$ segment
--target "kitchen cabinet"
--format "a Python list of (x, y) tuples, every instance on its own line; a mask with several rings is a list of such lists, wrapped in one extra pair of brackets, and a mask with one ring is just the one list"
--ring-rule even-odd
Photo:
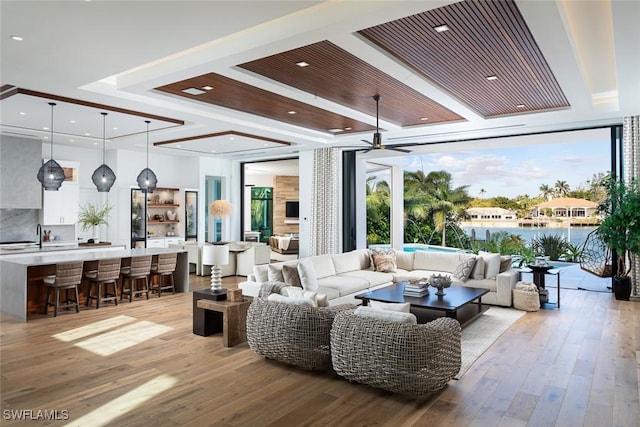
[(78, 221), (78, 217), (80, 197), (79, 185), (76, 183), (64, 182), (58, 191), (43, 191), (43, 225), (73, 225)]

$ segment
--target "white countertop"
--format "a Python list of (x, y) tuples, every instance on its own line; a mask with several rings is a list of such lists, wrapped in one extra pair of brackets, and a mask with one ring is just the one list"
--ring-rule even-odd
[(26, 254), (22, 257), (1, 258), (1, 263), (9, 263), (27, 266), (48, 265), (66, 262), (81, 261), (90, 261), (102, 259), (125, 258), (141, 255), (155, 255), (163, 253), (182, 252), (187, 252), (184, 250), (173, 248), (137, 248), (128, 250), (94, 251), (88, 250), (80, 251), (74, 251), (70, 253), (52, 254), (45, 256), (37, 254)]

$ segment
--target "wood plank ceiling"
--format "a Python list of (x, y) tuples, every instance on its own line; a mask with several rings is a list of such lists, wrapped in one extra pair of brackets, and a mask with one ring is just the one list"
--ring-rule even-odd
[[(327, 133), (334, 133), (331, 129), (339, 130), (343, 133), (370, 131), (374, 130), (375, 126), (292, 99), (241, 82), (215, 73), (210, 73), (155, 88), (157, 90), (193, 100), (236, 110)], [(201, 94), (190, 94), (182, 91), (192, 88), (200, 90)]]
[[(371, 98), (377, 94), (381, 96), (380, 105), (380, 117), (399, 126), (423, 125), (427, 123), (439, 123), (462, 120), (460, 116), (427, 97), (332, 43), (328, 41), (323, 41), (242, 64), (238, 66), (253, 72), (317, 96), (374, 116), (376, 112), (375, 102)], [(302, 61), (309, 65), (302, 67), (296, 64)]]
[[(569, 104), (513, 0), (499, 1), (463, 1), (365, 29), (357, 33), (415, 72), (419, 76), (439, 87), (486, 118), (568, 108)], [(329, 41), (321, 41), (316, 43), (241, 64), (240, 68), (375, 117), (373, 95), (380, 94), (380, 118), (401, 126), (409, 126), (460, 121), (464, 118)], [(333, 134), (369, 131), (374, 130), (375, 126), (249, 85), (215, 73), (209, 73), (155, 88), (162, 92), (248, 113), (299, 126)], [(189, 88), (199, 89), (199, 94), (184, 93)], [(446, 31), (435, 30), (442, 25), (448, 26)], [(296, 65), (301, 61), (307, 62), (308, 66)]]
[[(568, 102), (513, 0), (503, 1), (463, 1), (362, 30), (358, 33), (377, 45), (433, 83), (439, 86), (487, 118), (526, 112), (552, 110), (570, 107)], [(435, 29), (445, 24), (450, 30), (439, 32)], [(494, 75), (497, 79), (487, 80)]]

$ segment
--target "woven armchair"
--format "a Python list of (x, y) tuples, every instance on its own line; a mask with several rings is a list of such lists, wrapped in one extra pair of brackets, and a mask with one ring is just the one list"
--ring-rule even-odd
[(441, 389), (459, 372), (461, 365), (461, 327), (457, 320), (446, 318), (439, 318), (426, 324), (408, 325), (356, 315), (350, 312), (336, 314), (331, 332), (332, 361), (334, 370), (341, 376), (349, 380), (366, 384), (393, 392), (419, 397)]
[(248, 309), (246, 325), (248, 344), (253, 351), (266, 358), (276, 360), (310, 370), (315, 370), (329, 367), (331, 363), (330, 344), (330, 331), (333, 320), (336, 314), (344, 310), (355, 308), (354, 304), (319, 308), (309, 306), (284, 303), (255, 298)]

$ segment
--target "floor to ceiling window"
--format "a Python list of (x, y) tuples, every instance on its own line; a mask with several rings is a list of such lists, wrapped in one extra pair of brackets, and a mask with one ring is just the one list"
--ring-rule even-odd
[[(223, 218), (218, 217), (214, 217), (209, 213), (209, 209), (205, 209), (205, 239), (209, 242), (216, 242), (222, 240)], [(207, 176), (205, 180), (205, 205), (208, 206), (215, 201), (223, 198), (222, 190), (223, 186), (223, 177), (217, 176)]]
[(391, 238), (391, 169), (389, 166), (371, 162), (367, 162), (366, 172), (366, 204), (367, 226), (367, 245), (380, 244), (391, 244)]

